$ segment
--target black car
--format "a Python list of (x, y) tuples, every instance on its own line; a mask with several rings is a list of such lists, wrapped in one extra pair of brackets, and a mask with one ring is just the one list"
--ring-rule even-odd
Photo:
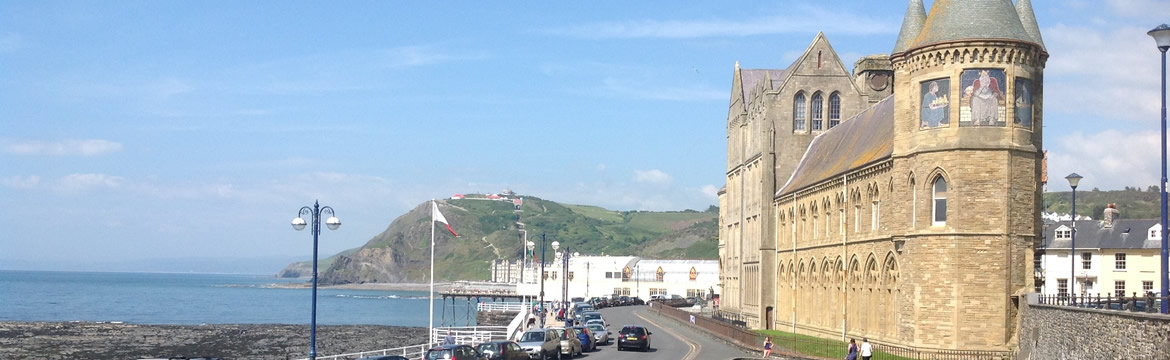
[(383, 355), (381, 356), (364, 357), (357, 360), (411, 360), (408, 358), (403, 356), (395, 355)]
[(626, 306), (631, 305), (633, 304), (630, 297), (628, 296), (621, 296), (618, 300), (621, 306)]
[(488, 360), (525, 360), (529, 359), (529, 355), (523, 350), (518, 343), (511, 341), (495, 341), (482, 343), (476, 346), (476, 350)]
[(485, 360), (478, 351), (469, 345), (461, 345), (456, 344), (452, 345), (444, 345), (433, 348), (427, 351), (424, 360)]
[(645, 301), (639, 297), (635, 297), (631, 298), (632, 305), (645, 305)]
[(625, 325), (619, 332), (617, 336), (617, 347), (619, 351), (623, 350), (625, 348), (635, 348), (644, 351), (649, 351), (651, 340), (650, 335), (653, 335), (649, 330), (642, 326), (634, 325)]

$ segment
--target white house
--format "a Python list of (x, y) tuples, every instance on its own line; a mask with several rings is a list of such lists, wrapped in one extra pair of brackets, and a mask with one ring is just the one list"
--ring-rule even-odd
[[(615, 294), (634, 296), (646, 299), (656, 294), (705, 297), (718, 289), (718, 260), (648, 260), (633, 256), (570, 256), (567, 273), (563, 270), (564, 263), (560, 255), (545, 264), (543, 282), (546, 301), (560, 301), (567, 286), (568, 298), (579, 297), (588, 298)], [(540, 265), (527, 264), (525, 268), (524, 281), (516, 286), (520, 295), (539, 296), (541, 289)], [(493, 273), (517, 273), (514, 263), (508, 271), (496, 268), (509, 266), (508, 262), (494, 262)], [(512, 276), (510, 280), (514, 281), (518, 276)]]

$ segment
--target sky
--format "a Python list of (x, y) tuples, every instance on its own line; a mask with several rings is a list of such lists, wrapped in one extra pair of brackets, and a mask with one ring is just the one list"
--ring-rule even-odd
[[(263, 258), (274, 264), (312, 257), (312, 235), (288, 226), (300, 207), (319, 201), (334, 208), (343, 225), (338, 231), (323, 230), (319, 243), (322, 256), (362, 245), (400, 215), (429, 200), (459, 193), (497, 193), (506, 189), (559, 202), (595, 205), (614, 210), (702, 210), (715, 204), (726, 170), (726, 120), (734, 62), (745, 68), (785, 68), (823, 31), (846, 65), (867, 54), (891, 52), (907, 1), (676, 2), (672, 1), (527, 2), (251, 1), (0, 1), (0, 230), (0, 268), (76, 270), (133, 269), (135, 263)], [(1049, 152), (1050, 191), (1068, 190), (1064, 174), (1080, 173), (1082, 189), (1156, 185), (1160, 176), (1160, 55), (1147, 31), (1170, 20), (1170, 0), (1032, 0), (1050, 58), (1045, 71), (1045, 146)]]

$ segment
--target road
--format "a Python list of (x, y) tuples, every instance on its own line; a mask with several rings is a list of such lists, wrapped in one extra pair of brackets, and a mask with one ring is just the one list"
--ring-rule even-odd
[(599, 346), (597, 351), (585, 354), (577, 359), (607, 360), (611, 359), (620, 360), (722, 360), (750, 356), (706, 333), (670, 318), (660, 317), (652, 313), (644, 306), (627, 306), (601, 309), (601, 313), (610, 325), (611, 337), (625, 325), (631, 324), (646, 326), (651, 333), (651, 349), (646, 352), (631, 350), (617, 351), (616, 340), (612, 341), (609, 345)]

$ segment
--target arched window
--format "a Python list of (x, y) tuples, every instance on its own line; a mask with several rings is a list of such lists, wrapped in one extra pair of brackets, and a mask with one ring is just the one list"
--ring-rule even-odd
[(819, 131), (823, 129), (823, 99), (822, 94), (818, 92), (813, 96), (811, 104), (811, 116), (812, 120), (811, 127), (813, 131)]
[(912, 192), (912, 228), (916, 228), (917, 206), (917, 190), (915, 185), (915, 181), (912, 177), (909, 184)]
[(828, 127), (831, 128), (839, 125), (840, 121), (841, 112), (840, 111), (840, 97), (838, 93), (834, 93), (830, 95), (829, 104), (829, 123)]
[(872, 195), (871, 214), (871, 230), (878, 230), (880, 226), (880, 191), (875, 188)]
[(794, 99), (793, 120), (794, 123), (793, 128), (794, 131), (805, 131), (806, 111), (806, 96), (802, 93), (798, 93)]
[(945, 179), (941, 176), (936, 178), (933, 184), (932, 197), (933, 201), (932, 212), (932, 225), (945, 225), (946, 220), (947, 202), (947, 184)]
[(658, 267), (656, 271), (656, 281), (660, 282), (664, 281), (664, 270), (662, 267)]

